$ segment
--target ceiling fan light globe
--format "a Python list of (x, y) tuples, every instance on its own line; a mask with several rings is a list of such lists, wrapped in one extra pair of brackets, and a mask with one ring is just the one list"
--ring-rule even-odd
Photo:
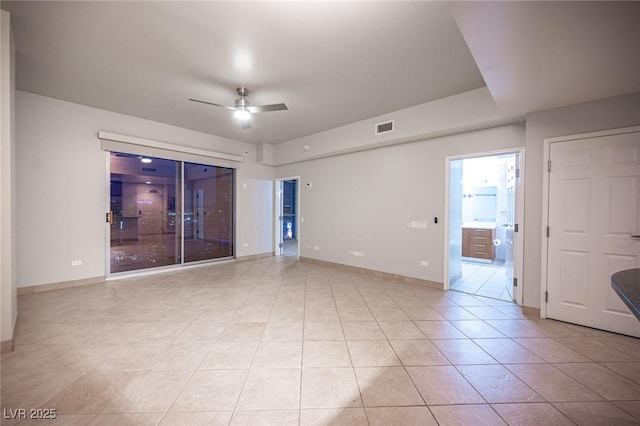
[(234, 116), (235, 118), (243, 121), (248, 120), (250, 119), (251, 115), (250, 111), (246, 109), (239, 109), (234, 112)]

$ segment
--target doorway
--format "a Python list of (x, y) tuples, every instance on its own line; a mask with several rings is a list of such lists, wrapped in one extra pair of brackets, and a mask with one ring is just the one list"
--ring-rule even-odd
[(523, 152), (510, 150), (447, 158), (447, 224), (445, 274), (445, 288), (485, 297), (521, 304), (522, 293), (518, 287), (518, 279), (521, 275), (521, 243), (518, 231), (522, 222), (518, 218), (523, 209), (519, 206), (520, 196), (521, 164)]
[(276, 246), (275, 251), (277, 255), (298, 258), (299, 254), (299, 178), (284, 178), (276, 180), (277, 207), (276, 240)]

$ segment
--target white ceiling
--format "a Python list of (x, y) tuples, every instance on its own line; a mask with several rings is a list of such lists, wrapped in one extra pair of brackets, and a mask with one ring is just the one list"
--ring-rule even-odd
[[(12, 13), (17, 51), (17, 89), (253, 143), (278, 143), (484, 86), (483, 80), (445, 3), (436, 2), (16, 2), (3, 2), (3, 7)], [(236, 97), (235, 88), (241, 84), (250, 88), (249, 100), (254, 104), (286, 103), (290, 111), (264, 113), (252, 118), (252, 130), (242, 130), (230, 111), (187, 101), (190, 96), (232, 106)]]
[(640, 1), (616, 2), (561, 2), (500, 1), (496, 2), (453, 2), (449, 5), (491, 93), (500, 110), (508, 115), (517, 115), (640, 91)]
[[(2, 2), (2, 8), (12, 13), (17, 51), (17, 89), (252, 143), (278, 143), (482, 87), (486, 84), (504, 116), (517, 116), (536, 111), (640, 90), (640, 2), (451, 2), (131, 2)], [(190, 96), (232, 106), (239, 84), (250, 88), (249, 100), (254, 104), (286, 103), (290, 110), (254, 115), (250, 130), (243, 130), (227, 110), (187, 101)]]

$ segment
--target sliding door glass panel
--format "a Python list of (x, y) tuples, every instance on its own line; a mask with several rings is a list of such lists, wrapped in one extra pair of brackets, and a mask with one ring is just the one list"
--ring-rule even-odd
[(180, 162), (170, 160), (140, 156), (122, 153), (110, 153), (111, 174), (110, 179), (111, 220), (110, 239), (110, 272), (115, 273), (177, 264), (181, 263), (180, 253), (180, 217), (179, 212), (180, 188)]
[(234, 253), (233, 222), (233, 196), (234, 178), (233, 169), (184, 162), (184, 262), (191, 262), (232, 257)]

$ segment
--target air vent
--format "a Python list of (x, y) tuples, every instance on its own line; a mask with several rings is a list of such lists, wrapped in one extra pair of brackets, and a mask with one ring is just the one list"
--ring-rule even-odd
[(158, 171), (158, 169), (153, 167), (141, 167), (142, 174), (143, 173), (157, 173)]
[(378, 135), (380, 134), (392, 132), (394, 128), (394, 121), (392, 120), (390, 121), (376, 124), (376, 129), (375, 134)]

